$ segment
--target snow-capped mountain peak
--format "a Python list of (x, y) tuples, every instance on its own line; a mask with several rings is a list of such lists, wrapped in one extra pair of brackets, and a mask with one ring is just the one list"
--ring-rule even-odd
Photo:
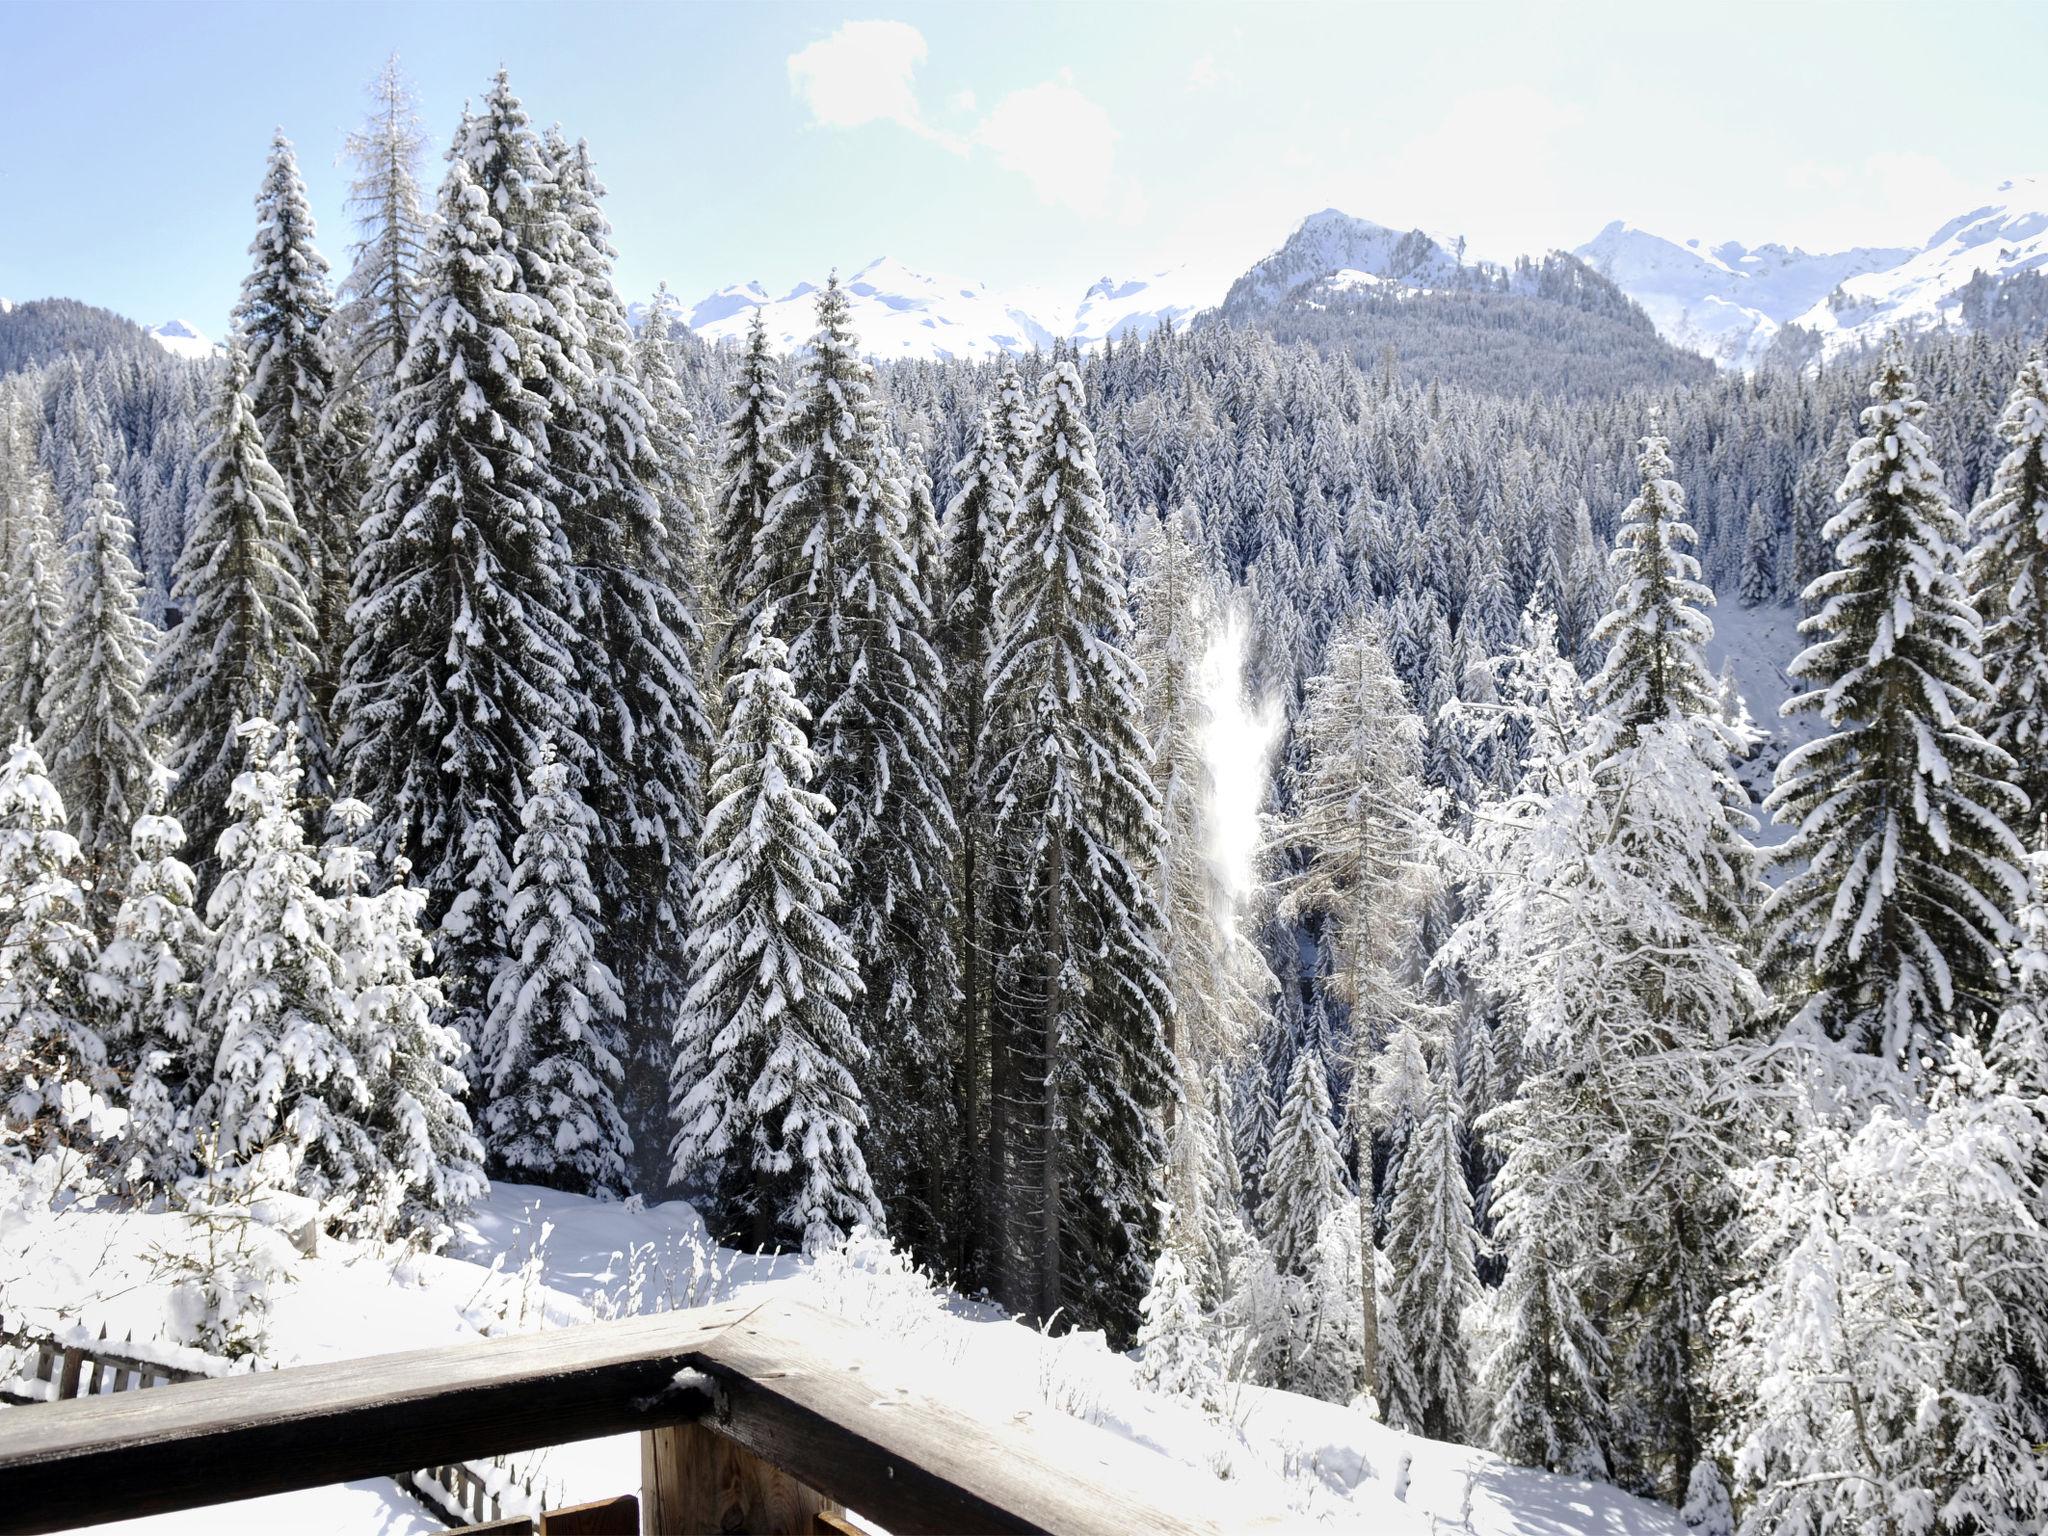
[(1225, 309), (1256, 308), (1273, 304), (1303, 283), (1343, 271), (1424, 287), (1453, 279), (1463, 263), (1464, 240), (1413, 229), (1402, 231), (1331, 208), (1307, 216), (1277, 251), (1252, 267), (1233, 284), (1225, 301)]
[[(1139, 278), (1101, 278), (1077, 300), (1044, 288), (1000, 292), (977, 280), (924, 272), (884, 255), (843, 278), (853, 327), (866, 354), (876, 358), (981, 358), (1047, 349), (1061, 339), (1080, 346), (1146, 334), (1164, 324), (1179, 325), (1216, 303), (1224, 285), (1183, 268)], [(801, 349), (815, 329), (816, 284), (806, 281), (775, 299), (757, 282), (729, 285), (705, 297), (688, 313), (690, 327), (712, 342), (742, 337), (755, 311), (761, 312), (771, 346), (782, 353)]]
[(184, 320), (173, 319), (161, 325), (148, 329), (148, 333), (165, 349), (177, 355), (202, 360), (213, 357), (221, 348)]
[(1984, 203), (1945, 222), (1920, 249), (1870, 246), (1817, 254), (1773, 242), (1750, 247), (1731, 241), (1709, 247), (1699, 240), (1675, 241), (1617, 220), (1574, 252), (1642, 304), (1665, 338), (1731, 367), (1755, 367), (1788, 324), (1815, 333), (1823, 356), (1877, 341), (1891, 328), (1920, 329), (1956, 324), (1962, 317), (1956, 295), (1980, 270), (1995, 278), (2026, 270), (2048, 270), (2048, 176), (2030, 175), (2005, 180)]

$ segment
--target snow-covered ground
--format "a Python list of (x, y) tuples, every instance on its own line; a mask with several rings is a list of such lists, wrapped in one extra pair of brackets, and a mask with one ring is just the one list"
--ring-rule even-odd
[[(1605, 1486), (1517, 1469), (1486, 1453), (1400, 1434), (1353, 1410), (1277, 1391), (1243, 1387), (1222, 1418), (1139, 1387), (1132, 1362), (1089, 1333), (1050, 1338), (910, 1273), (881, 1243), (857, 1241), (814, 1262), (714, 1250), (689, 1204), (605, 1204), (507, 1183), (494, 1188), (448, 1256), (430, 1256), (326, 1241), (308, 1258), (267, 1232), (287, 1272), (274, 1286), (265, 1356), (284, 1364), (343, 1358), (755, 1294), (771, 1287), (856, 1321), (873, 1337), (903, 1340), (907, 1369), (951, 1368), (980, 1413), (1066, 1412), (1227, 1483), (1229, 1495), (1322, 1527), (1389, 1533), (1468, 1532), (1478, 1536), (1679, 1536), (1676, 1513)], [(142, 1338), (165, 1337), (177, 1312), (160, 1256), (194, 1242), (184, 1219), (167, 1214), (25, 1213), (18, 1206), (0, 1218), (0, 1309), (72, 1316)], [(388, 1481), (366, 1481), (106, 1527), (136, 1536), (225, 1531), (363, 1532), (409, 1536), (441, 1527)], [(637, 1444), (618, 1437), (541, 1453), (540, 1472), (566, 1499), (597, 1498), (637, 1486)]]

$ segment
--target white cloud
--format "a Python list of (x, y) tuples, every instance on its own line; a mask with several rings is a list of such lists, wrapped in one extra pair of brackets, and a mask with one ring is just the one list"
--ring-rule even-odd
[[(928, 123), (917, 95), (916, 76), (929, 51), (920, 30), (901, 21), (852, 21), (787, 58), (791, 89), (807, 105), (816, 126), (845, 130), (891, 122), (958, 155), (978, 147), (992, 154), (1001, 166), (1026, 178), (1043, 202), (1095, 216), (1116, 212), (1129, 220), (1143, 207), (1137, 188), (1115, 174), (1114, 147), (1118, 134), (1106, 110), (1078, 90), (1067, 75), (1002, 96), (966, 137)], [(962, 87), (948, 98), (948, 109), (957, 114), (972, 114), (978, 102), (973, 88)]]
[(996, 103), (974, 132), (974, 141), (994, 154), (1000, 164), (1028, 179), (1042, 201), (1097, 216), (1111, 211), (1119, 190), (1114, 165), (1115, 128), (1107, 112), (1063, 78), (1012, 92)]
[(1194, 60), (1190, 68), (1187, 80), (1187, 89), (1194, 92), (1202, 92), (1215, 89), (1233, 78), (1229, 71), (1221, 69), (1212, 53), (1204, 53)]
[(1800, 198), (1800, 214), (1791, 229), (1780, 236), (1816, 248), (1840, 248), (1861, 244), (1918, 245), (1946, 220), (1985, 201), (1992, 188), (1960, 176), (1933, 155), (1915, 152), (1878, 152), (1855, 164), (1807, 159), (1789, 163), (1783, 171), (1785, 187)]
[(876, 122), (892, 122), (960, 152), (958, 141), (925, 123), (917, 98), (914, 78), (928, 51), (925, 39), (917, 28), (899, 21), (846, 21), (837, 31), (788, 57), (787, 70), (792, 90), (807, 104), (816, 125), (847, 130)]

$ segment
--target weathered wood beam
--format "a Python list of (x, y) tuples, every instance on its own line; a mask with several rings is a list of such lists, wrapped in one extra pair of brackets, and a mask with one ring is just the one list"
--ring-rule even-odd
[(38, 1533), (387, 1474), (395, 1467), (437, 1465), (686, 1421), (702, 1411), (703, 1401), (672, 1390), (673, 1375), (705, 1344), (752, 1310), (744, 1304), (694, 1310), (44, 1405), (0, 1415), (0, 1533)]

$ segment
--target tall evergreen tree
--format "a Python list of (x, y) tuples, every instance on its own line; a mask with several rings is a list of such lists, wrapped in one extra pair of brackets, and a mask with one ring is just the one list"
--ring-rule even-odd
[(45, 471), (26, 463), (22, 468), (25, 483), (11, 502), (7, 549), (6, 611), (0, 614), (0, 727), (10, 741), (21, 736), (37, 739), (45, 727), (57, 633), (65, 612), (63, 556), (51, 516), (55, 492)]
[(1263, 1174), (1259, 1220), (1276, 1263), (1284, 1273), (1302, 1277), (1309, 1273), (1312, 1252), (1323, 1221), (1347, 1200), (1346, 1182), (1334, 1124), (1326, 1071), (1314, 1052), (1298, 1052)]
[(757, 581), (784, 573), (777, 622), (787, 627), (790, 674), (811, 718), (818, 791), (834, 808), (832, 837), (852, 870), (833, 916), (862, 961), (863, 991), (850, 1010), (869, 1053), (860, 1078), (865, 1099), (890, 1110), (871, 1127), (872, 1172), (895, 1229), (917, 1252), (936, 1255), (945, 1215), (941, 1169), (956, 1138), (945, 1099), (919, 1090), (933, 1072), (944, 1072), (957, 972), (952, 889), (954, 828), (942, 731), (943, 670), (929, 639), (933, 619), (907, 536), (908, 492), (887, 443), (869, 366), (858, 357), (844, 293), (834, 278), (819, 295), (817, 331), (782, 435), (788, 453), (757, 546)]
[(1786, 705), (1787, 714), (1818, 714), (1830, 732), (1786, 755), (1768, 804), (1778, 822), (1796, 828), (1778, 856), (1793, 871), (1765, 906), (1770, 959), (1790, 1004), (1794, 1033), (1838, 1040), (1914, 1071), (1963, 1022), (1983, 1019), (1992, 1006), (2011, 914), (2022, 897), (2021, 844), (2010, 829), (2025, 803), (2008, 780), (2014, 760), (1973, 724), (1992, 696), (1978, 661), (1981, 627), (1956, 569), (1962, 521), (1950, 504), (1921, 421), (1925, 414), (1900, 347), (1892, 345), (1877, 370), (1827, 536), (1836, 542), (1836, 568), (1809, 586), (1804, 599), (1817, 610), (1800, 628), (1814, 640), (1790, 668), (1815, 686)]
[(0, 907), (0, 1125), (33, 1156), (67, 1150), (90, 1152), (101, 1135), (97, 1119), (116, 1089), (87, 986), (96, 951), (75, 872), (79, 855), (77, 842), (65, 829), (65, 807), (33, 745), (18, 740), (0, 771), (0, 888), (8, 897)]
[(1988, 492), (1971, 516), (1976, 541), (1967, 564), (1973, 600), (1983, 625), (1982, 658), (1990, 696), (1981, 728), (1986, 737), (2013, 757), (2012, 782), (2029, 797), (2025, 825), (2013, 828), (2031, 839), (2048, 816), (2048, 367), (2038, 349), (2028, 357), (2014, 384), (1997, 430), (2009, 449), (1998, 465)]
[(1480, 1297), (1471, 1193), (1466, 1181), (1460, 1127), (1462, 1116), (1441, 1068), (1429, 1074), (1423, 1105), (1403, 1148), (1390, 1209), (1387, 1255), (1392, 1277), (1392, 1300), (1408, 1366), (1399, 1379), (1414, 1383), (1414, 1401), (1382, 1403), (1390, 1420), (1436, 1440), (1461, 1440), (1470, 1426), (1472, 1385), (1463, 1321), (1465, 1313)]
[(715, 763), (689, 942), (691, 987), (677, 1025), (673, 1094), (673, 1182), (708, 1193), (725, 1232), (763, 1244), (781, 1237), (816, 1247), (859, 1222), (877, 1226), (882, 1218), (859, 1142), (868, 1120), (856, 1078), (867, 1051), (844, 1010), (861, 990), (853, 952), (829, 915), (850, 872), (825, 825), (831, 806), (809, 788), (817, 763), (804, 737), (805, 712), (786, 668), (786, 649), (773, 633), (771, 608), (757, 627), (728, 690), (730, 709)]
[(391, 389), (424, 299), (424, 272), (434, 217), (419, 184), (419, 166), (427, 141), (419, 120), (413, 90), (393, 53), (369, 88), (372, 110), (364, 125), (347, 136), (343, 153), (353, 170), (348, 207), (361, 235), (352, 247), (353, 266), (339, 288), (342, 305), (335, 318), (346, 336), (337, 382), (342, 388), (366, 394), (373, 413)]
[[(1374, 1143), (1383, 1130), (1373, 1113), (1375, 1058), (1386, 1041), (1425, 1010), (1413, 980), (1415, 924), (1427, 883), (1426, 854), (1435, 839), (1429, 797), (1421, 782), (1423, 729), (1391, 664), (1377, 622), (1362, 609), (1351, 614), (1329, 643), (1325, 672), (1310, 681), (1295, 733), (1301, 756), (1290, 774), (1294, 806), (1285, 837), (1305, 858), (1281, 899), (1280, 913), (1291, 920), (1319, 917), (1330, 960), (1321, 985), (1349, 1010), (1352, 1065), (1348, 1116), (1359, 1141), (1360, 1229), (1371, 1252), (1380, 1199)], [(1376, 1305), (1371, 1294), (1360, 1295), (1366, 1381), (1380, 1375)]]
[(168, 741), (176, 785), (171, 806), (186, 830), (204, 891), (211, 888), (217, 838), (227, 823), (229, 790), (243, 759), (239, 727), (254, 716), (280, 716), (294, 721), (314, 662), (314, 614), (288, 551), (300, 545), (293, 506), (266, 455), (248, 395), (248, 367), (240, 346), (231, 343), (215, 411), (205, 500), (177, 568), (172, 595), (184, 618), (158, 649), (151, 678), (151, 727)]
[(1007, 1124), (1006, 1057), (990, 1048), (997, 905), (1003, 894), (991, 881), (996, 865), (993, 804), (989, 791), (993, 763), (987, 725), (989, 662), (996, 636), (996, 599), (1002, 551), (1017, 492), (1004, 455), (1001, 429), (992, 409), (985, 406), (967, 452), (952, 471), (957, 489), (943, 521), (945, 564), (937, 638), (947, 676), (946, 729), (953, 742), (951, 796), (958, 832), (958, 897), (961, 969), (957, 1059), (961, 1136), (970, 1164), (959, 1186), (960, 1206), (953, 1219), (956, 1253), (967, 1273), (983, 1274), (1002, 1244), (1003, 1172)]
[(43, 744), (53, 780), (70, 810), (80, 847), (89, 918), (97, 934), (107, 934), (122, 897), (131, 860), (130, 827), (147, 806), (157, 766), (143, 727), (143, 692), (154, 635), (139, 615), (137, 574), (130, 558), (134, 531), (103, 465), (91, 499), (82, 510), (71, 547), (66, 586), (66, 615), (54, 642)]
[(331, 836), (323, 854), (323, 880), (330, 894), (325, 910), (326, 936), (334, 951), (340, 984), (353, 1010), (352, 1046), (373, 1086), (367, 1125), (379, 1152), (380, 1183), (363, 1197), (370, 1225), (379, 1233), (418, 1236), (435, 1248), (452, 1235), (452, 1224), (483, 1192), (482, 1151), (463, 1101), (468, 1087), (462, 1068), (468, 1054), (459, 1037), (437, 1017), (444, 999), (439, 981), (426, 973), (432, 955), (420, 922), (426, 894), (406, 883), (407, 866), (400, 861), (383, 891), (373, 891), (379, 871), (367, 840), (375, 816), (361, 801), (343, 798), (329, 808)]
[(194, 1025), (199, 1047), (212, 1062), (210, 1081), (194, 1110), (195, 1123), (218, 1125), (218, 1158), (230, 1168), (275, 1147), (281, 1149), (294, 1187), (313, 1198), (348, 1203), (374, 1189), (379, 1157), (364, 1124), (372, 1087), (354, 1051), (351, 1011), (326, 934), (318, 864), (305, 840), (296, 735), (256, 718), (243, 728), (247, 768), (235, 778), (227, 806), (232, 820), (219, 839), (222, 872), (207, 906), (211, 940), (201, 973)]
[(563, 511), (573, 579), (579, 588), (578, 687), (587, 715), (585, 739), (592, 752), (583, 790), (597, 819), (590, 869), (609, 919), (599, 933), (599, 953), (620, 983), (628, 1032), (626, 1103), (635, 1113), (630, 1128), (652, 1155), (664, 1126), (668, 1035), (685, 986), (682, 937), (701, 814), (701, 761), (710, 754), (709, 728), (695, 670), (701, 639), (688, 588), (689, 522), (672, 526), (668, 513), (687, 509), (688, 446), (641, 389), (632, 338), (612, 276), (615, 258), (587, 148), (551, 139), (547, 145), (569, 247), (587, 379), (574, 432), (557, 417), (550, 427), (556, 450), (585, 443), (594, 475)]
[(787, 454), (780, 433), (787, 404), (778, 383), (775, 361), (768, 348), (764, 318), (757, 308), (749, 327), (746, 348), (731, 388), (735, 409), (724, 423), (714, 522), (712, 571), (719, 590), (726, 594), (732, 610), (729, 628), (719, 638), (716, 652), (727, 669), (739, 660), (731, 653), (744, 649), (753, 623), (770, 594), (786, 590), (783, 573), (757, 567), (756, 546)]
[[(473, 121), (444, 183), (424, 309), (380, 420), (381, 439), (356, 562), (346, 686), (344, 752), (356, 794), (379, 810), (381, 857), (408, 854), (420, 869), (452, 1009), (467, 1044), (479, 1041), (489, 968), (499, 954), (525, 764), (551, 739), (571, 764), (586, 757), (576, 733), (574, 593), (548, 453), (547, 403), (529, 382), (543, 349), (535, 300), (522, 289), (499, 206), (514, 194), (506, 157), (472, 153), (488, 131)], [(539, 162), (530, 144), (516, 174)]]
[(196, 885), (191, 867), (180, 858), (185, 834), (176, 819), (163, 813), (162, 783), (153, 787), (150, 808), (136, 818), (132, 833), (133, 863), (124, 897), (92, 978), (93, 991), (108, 1020), (105, 1031), (110, 1063), (125, 1079), (129, 1122), (123, 1146), (127, 1157), (139, 1161), (138, 1178), (146, 1186), (167, 1190), (196, 1166), (192, 1104), (208, 1079), (211, 1063), (197, 1059), (192, 1008), (208, 935), (195, 909)]
[(507, 956), (494, 970), (479, 1058), (491, 1090), (481, 1125), (493, 1162), (500, 1170), (580, 1193), (617, 1197), (626, 1191), (626, 1164), (634, 1146), (617, 1104), (622, 1075), (624, 1001), (615, 978), (600, 957), (597, 932), (600, 903), (588, 869), (597, 821), (572, 784), (570, 768), (544, 743), (531, 770), (505, 914)]
[(278, 130), (257, 197), (258, 229), (249, 249), (253, 267), (244, 281), (233, 319), (249, 363), (248, 400), (270, 464), (296, 517), (275, 527), (279, 555), (300, 582), (311, 610), (313, 667), (306, 679), (309, 701), (298, 722), (310, 796), (317, 803), (329, 797), (333, 780), (329, 729), (347, 632), (347, 607), (355, 491), (346, 471), (350, 455), (329, 415), (334, 391), (333, 316), (327, 262), (314, 245), (314, 223), (292, 143)]
[(1018, 1108), (1010, 1139), (1012, 1266), (1002, 1290), (1007, 1303), (1045, 1318), (1064, 1305), (1080, 1323), (1127, 1335), (1147, 1287), (1164, 1153), (1159, 1114), (1173, 1087), (1165, 1040), (1173, 1004), (1159, 949), (1163, 918), (1141, 872), (1157, 865), (1161, 828), (1139, 723), (1136, 670), (1127, 654), (1128, 612), (1077, 367), (1062, 359), (1041, 380), (1036, 434), (1006, 546), (998, 595), (999, 637), (990, 665), (989, 718), (1001, 883), (1010, 894), (997, 983), (995, 1047), (1009, 1053), (1008, 1077)]

